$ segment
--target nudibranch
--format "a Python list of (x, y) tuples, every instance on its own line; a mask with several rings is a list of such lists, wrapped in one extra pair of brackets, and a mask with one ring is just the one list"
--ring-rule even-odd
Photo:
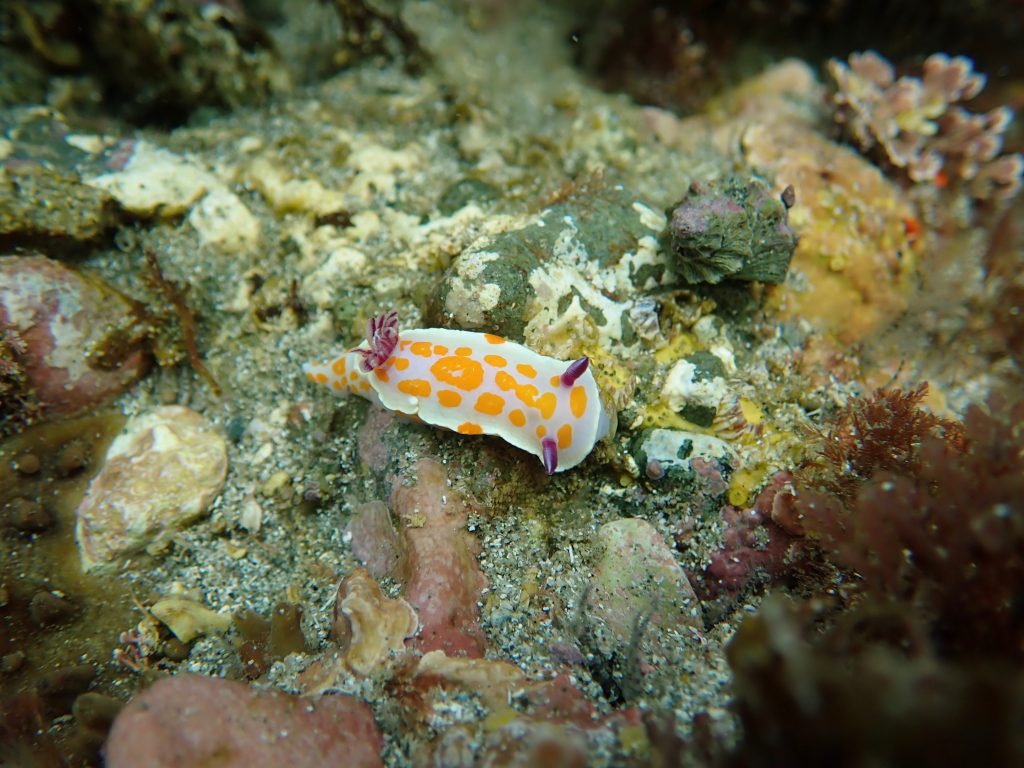
[(610, 422), (601, 400), (587, 356), (568, 363), (538, 353), (493, 334), (446, 329), (416, 329), (399, 332), (397, 312), (392, 311), (368, 321), (367, 340), (329, 362), (302, 366), (308, 378), (340, 396), (352, 392), (379, 403), (384, 407), (466, 435), (494, 435), (539, 457), (549, 475), (578, 465), (608, 431)]

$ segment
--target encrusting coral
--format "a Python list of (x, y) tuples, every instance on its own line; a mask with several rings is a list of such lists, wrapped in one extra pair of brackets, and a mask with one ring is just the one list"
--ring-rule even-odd
[(873, 50), (849, 55), (848, 64), (833, 58), (827, 65), (837, 87), (834, 99), (837, 110), (834, 119), (845, 126), (861, 149), (867, 151), (880, 146), (889, 163), (904, 170), (913, 182), (956, 180), (964, 182), (968, 192), (977, 199), (1009, 198), (1019, 190), (1024, 164), (1024, 158), (1018, 154), (1001, 155), (1003, 136), (1013, 114), (1007, 107), (998, 107), (986, 113), (973, 113), (958, 105), (977, 96), (987, 82), (984, 75), (974, 72), (971, 60), (962, 56), (951, 57), (941, 53), (932, 54), (924, 61), (921, 78), (905, 76), (896, 78), (892, 64)]

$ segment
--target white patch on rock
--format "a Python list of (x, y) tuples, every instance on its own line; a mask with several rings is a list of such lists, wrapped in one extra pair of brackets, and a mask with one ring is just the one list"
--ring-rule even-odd
[(674, 411), (678, 411), (688, 404), (717, 408), (729, 393), (725, 380), (719, 376), (704, 380), (695, 379), (696, 366), (686, 360), (680, 360), (670, 370), (662, 388), (661, 397)]
[(635, 201), (631, 206), (640, 216), (641, 224), (657, 233), (662, 232), (668, 224), (668, 220), (665, 214), (650, 207), (639, 201)]
[(255, 249), (260, 240), (260, 224), (256, 217), (252, 214), (239, 197), (225, 187), (217, 187), (209, 192), (190, 212), (188, 220), (198, 233), (202, 244), (227, 253), (244, 253)]
[(103, 467), (91, 483), (76, 512), (76, 536), (83, 568), (87, 570), (113, 565), (123, 556), (143, 549), (158, 550), (177, 531), (199, 518), (223, 487), (227, 470), (226, 441), (203, 416), (183, 406), (164, 406), (132, 418), (108, 449)]
[(219, 183), (212, 174), (189, 160), (165, 149), (141, 140), (135, 142), (131, 156), (123, 169), (84, 179), (85, 184), (107, 191), (129, 212), (142, 216), (176, 216), (188, 210), (196, 201)]

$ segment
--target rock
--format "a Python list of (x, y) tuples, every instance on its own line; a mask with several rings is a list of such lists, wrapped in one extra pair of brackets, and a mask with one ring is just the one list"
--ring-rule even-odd
[(368, 675), (386, 664), (391, 657), (404, 651), (406, 638), (412, 637), (419, 626), (415, 611), (404, 599), (389, 599), (366, 569), (358, 568), (340, 583), (335, 606), (335, 632), (344, 653), (347, 664), (360, 675)]
[(245, 13), (245, 5), (231, 0), (198, 4), (184, 0), (169, 0), (157, 4), (130, 0), (117, 0), (90, 4), (82, 7), (76, 39), (86, 41), (92, 53), (91, 66), (101, 74), (105, 91), (116, 92), (133, 119), (142, 121), (183, 122), (191, 111), (202, 106), (229, 108), (259, 101), (290, 86), (290, 77), (266, 31)]
[(638, 518), (625, 518), (606, 523), (598, 530), (598, 542), (603, 551), (595, 567), (593, 586), (588, 603), (593, 615), (602, 619), (620, 642), (629, 642), (638, 619), (649, 614), (651, 626), (682, 633), (691, 628), (703, 630), (703, 623), (700, 605), (686, 576), (662, 537), (650, 523)]
[(199, 235), (201, 244), (228, 254), (240, 254), (249, 252), (259, 246), (261, 229), (259, 221), (249, 210), (238, 196), (224, 187), (215, 187), (190, 212), (188, 220)]
[(711, 427), (720, 405), (729, 392), (725, 379), (726, 372), (723, 364), (717, 357), (708, 352), (696, 352), (679, 361), (670, 369), (662, 389), (661, 397), (672, 410), (679, 413), (687, 420), (701, 427)]
[(358, 505), (354, 511), (345, 532), (351, 540), (353, 554), (361, 561), (372, 576), (377, 579), (394, 575), (397, 567), (404, 554), (403, 543), (392, 522), (390, 512), (385, 504), (379, 500)]
[(273, 691), (261, 691), (237, 682), (194, 675), (182, 675), (161, 680), (131, 701), (116, 717), (105, 748), (106, 768), (186, 768), (215, 764), (221, 768), (318, 768), (325, 765), (341, 765), (359, 768), (382, 765), (379, 754), (384, 744), (368, 705), (346, 695), (328, 695), (317, 700), (305, 699)]
[[(0, 247), (17, 244), (57, 246), (75, 243), (96, 241), (116, 223), (118, 218), (112, 197), (106, 192), (81, 183), (73, 173), (54, 170), (33, 161), (8, 160), (0, 164)], [(46, 204), (41, 201), (59, 201), (59, 204)]]
[(11, 364), (19, 369), (43, 415), (67, 415), (104, 403), (134, 383), (148, 368), (150, 358), (137, 344), (125, 344), (125, 337), (139, 321), (139, 309), (132, 301), (102, 281), (41, 256), (0, 256), (0, 326), (16, 335), (18, 352)]
[(432, 312), (438, 325), (499, 333), (551, 355), (571, 355), (574, 343), (599, 340), (605, 347), (616, 344), (630, 345), (638, 341), (629, 319), (635, 293), (670, 282), (666, 265), (656, 239), (666, 225), (663, 214), (644, 205), (619, 187), (581, 190), (508, 231), (484, 238), (464, 250), (455, 260), (443, 280)]
[(176, 216), (186, 211), (205, 194), (220, 183), (210, 173), (187, 159), (143, 140), (129, 140), (121, 143), (113, 152), (117, 160), (109, 162), (115, 168), (106, 173), (85, 178), (85, 183), (109, 194), (130, 212), (139, 216)]
[(706, 185), (694, 184), (687, 195), (673, 211), (670, 224), (672, 248), (678, 273), (689, 283), (718, 283), (724, 279), (783, 283), (798, 240), (788, 223), (788, 211), (794, 201), (792, 187), (778, 197), (762, 182), (754, 178), (746, 179), (734, 176), (717, 183)]
[(225, 439), (201, 415), (183, 406), (165, 406), (132, 418), (108, 449), (104, 466), (91, 483), (76, 513), (76, 532), (83, 568), (88, 569), (109, 565), (124, 555), (145, 548), (158, 549), (178, 530), (196, 520), (221, 490), (226, 477), (227, 459)]
[(196, 601), (180, 596), (172, 596), (160, 600), (149, 608), (149, 612), (167, 627), (181, 642), (186, 643), (201, 635), (214, 634), (223, 634), (231, 624), (230, 615), (214, 612)]
[(415, 465), (415, 481), (407, 486), (408, 478), (401, 477), (396, 481), (391, 506), (400, 520), (407, 553), (403, 594), (419, 616), (421, 630), (413, 642), (422, 653), (440, 649), (450, 656), (463, 655), (476, 659), (484, 655), (485, 637), (479, 622), (478, 601), (486, 582), (477, 562), (480, 549), (478, 541), (467, 530), (468, 508), (463, 496), (449, 485), (445, 468), (434, 460), (422, 459)]
[(77, 608), (70, 601), (51, 592), (41, 591), (34, 594), (29, 603), (29, 616), (34, 623), (41, 627), (58, 625), (66, 623), (73, 619), (77, 612)]

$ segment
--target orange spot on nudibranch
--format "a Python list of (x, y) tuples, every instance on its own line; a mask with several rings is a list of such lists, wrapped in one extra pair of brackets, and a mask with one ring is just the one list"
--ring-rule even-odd
[(476, 411), (489, 415), (495, 416), (501, 413), (505, 406), (505, 402), (503, 398), (490, 392), (485, 392), (478, 397), (474, 407)]
[(536, 429), (536, 434), (539, 439), (543, 439), (547, 433), (547, 428), (543, 425), (538, 425)]
[(400, 340), (399, 344), (401, 350), (406, 350), (412, 343), (411, 341), (407, 340)]
[(339, 379), (334, 379), (331, 385), (335, 390), (339, 390), (343, 388), (344, 384), (343, 380)]
[(576, 419), (581, 418), (586, 411), (588, 399), (584, 386), (575, 386), (570, 393), (570, 409)]
[(515, 389), (517, 385), (517, 383), (511, 375), (504, 371), (498, 371), (495, 376), (495, 382), (500, 389), (504, 391), (509, 391)]
[(455, 350), (454, 354), (461, 357), (470, 357), (472, 354), (472, 349), (469, 347), (459, 347)]
[(316, 381), (321, 384), (326, 384), (328, 380), (327, 374), (322, 373), (318, 373), (314, 376)]
[(491, 344), (501, 344), (506, 342), (505, 338), (492, 334), (486, 333), (483, 334), (486, 341)]
[(564, 450), (568, 448), (571, 444), (573, 431), (571, 425), (567, 424), (563, 424), (557, 431), (557, 439), (558, 447)]
[(480, 425), (470, 422), (465, 422), (456, 427), (456, 431), (461, 434), (482, 434), (483, 431)]
[(449, 356), (440, 359), (432, 365), (430, 370), (434, 377), (440, 381), (462, 390), (469, 391), (478, 388), (483, 381), (483, 367), (479, 362), (465, 357), (453, 357)]
[(548, 419), (552, 417), (557, 406), (557, 398), (553, 393), (547, 392), (537, 399), (535, 407), (539, 409), (543, 418)]
[(377, 379), (384, 382), (389, 382), (389, 377), (387, 371), (382, 368), (377, 368), (373, 370)]
[(334, 373), (339, 376), (344, 376), (346, 369), (346, 359), (342, 357), (335, 360), (332, 365), (331, 368)]
[(447, 355), (449, 351), (448, 347), (436, 343), (433, 347), (433, 351), (434, 355), (441, 356)]
[(535, 378), (537, 375), (537, 371), (532, 365), (521, 363), (516, 365), (516, 370), (522, 375), (528, 378)]
[(407, 379), (399, 382), (397, 386), (398, 390), (403, 393), (418, 397), (427, 397), (431, 394), (432, 388), (428, 381), (421, 379)]
[(429, 342), (423, 341), (413, 342), (410, 348), (410, 353), (423, 357), (430, 357), (432, 353), (432, 346)]
[(484, 356), (484, 361), (494, 367), (505, 367), (507, 363), (506, 359), (499, 355), (489, 354)]
[(519, 400), (529, 407), (536, 407), (536, 398), (540, 391), (533, 385), (529, 384), (520, 385), (515, 388), (515, 395)]
[(440, 404), (444, 407), (452, 408), (457, 407), (461, 404), (462, 398), (461, 394), (458, 393), (451, 390), (439, 390), (437, 393), (437, 398)]
[(516, 409), (509, 412), (508, 417), (509, 421), (516, 427), (522, 427), (525, 425), (526, 421), (525, 415), (522, 410)]
[(358, 377), (358, 373), (355, 371), (353, 371), (349, 373), (349, 379), (354, 382)]
[(403, 371), (409, 368), (410, 362), (407, 358), (399, 357), (394, 359), (394, 366), (398, 371)]
[(561, 385), (561, 379), (559, 375), (551, 376), (550, 382), (551, 387), (557, 387)]

